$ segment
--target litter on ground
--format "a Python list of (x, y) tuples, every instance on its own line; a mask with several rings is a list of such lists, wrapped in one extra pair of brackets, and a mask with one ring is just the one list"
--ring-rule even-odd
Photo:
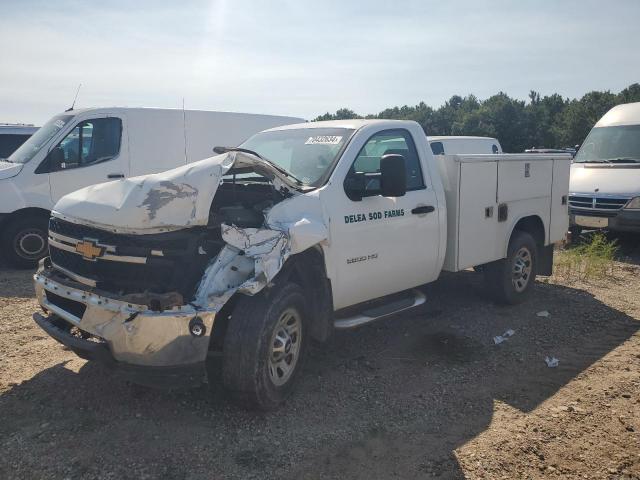
[(510, 329), (506, 331), (501, 335), (496, 336), (492, 339), (494, 340), (494, 344), (498, 345), (506, 340), (510, 337), (514, 335), (515, 331), (511, 329)]
[(559, 362), (559, 361), (557, 358), (553, 357), (547, 357), (549, 356), (545, 357), (545, 361), (548, 367), (550, 368), (554, 368), (558, 366)]

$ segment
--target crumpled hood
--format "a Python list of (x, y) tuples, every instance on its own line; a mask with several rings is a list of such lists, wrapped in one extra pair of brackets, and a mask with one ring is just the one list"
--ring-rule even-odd
[(570, 193), (584, 193), (588, 194), (597, 192), (603, 194), (617, 194), (625, 196), (631, 196), (640, 195), (640, 164), (607, 164), (603, 165), (597, 164), (588, 164), (584, 165), (575, 163), (571, 165), (570, 182)]
[(256, 171), (270, 178), (284, 182), (288, 181), (267, 163), (252, 155), (240, 152), (228, 152), (164, 172), (108, 182), (80, 189), (61, 198), (54, 207), (52, 215), (74, 222), (93, 226), (118, 233), (145, 234), (156, 233), (196, 226), (205, 226), (208, 221), (211, 203), (223, 175), (233, 167), (252, 167)]
[(15, 176), (20, 172), (23, 167), (23, 164), (17, 163), (7, 162), (0, 159), (0, 180), (11, 178)]

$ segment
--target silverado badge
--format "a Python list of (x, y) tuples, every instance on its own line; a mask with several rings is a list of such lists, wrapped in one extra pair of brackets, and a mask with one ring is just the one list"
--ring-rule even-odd
[(88, 239), (84, 239), (76, 244), (75, 248), (76, 252), (81, 254), (84, 259), (89, 260), (94, 260), (104, 254), (104, 247), (97, 245), (97, 241)]

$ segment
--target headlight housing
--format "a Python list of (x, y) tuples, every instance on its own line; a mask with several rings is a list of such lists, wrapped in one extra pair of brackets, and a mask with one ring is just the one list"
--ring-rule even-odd
[(625, 205), (624, 209), (636, 210), (640, 210), (640, 197), (634, 197)]

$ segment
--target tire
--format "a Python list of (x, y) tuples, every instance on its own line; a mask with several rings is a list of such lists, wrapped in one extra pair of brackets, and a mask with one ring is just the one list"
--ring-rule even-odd
[(579, 226), (571, 226), (569, 227), (570, 239), (570, 243), (579, 243), (583, 228)]
[(224, 340), (222, 374), (223, 384), (233, 398), (248, 407), (263, 410), (271, 410), (277, 407), (290, 395), (302, 369), (307, 344), (306, 309), (306, 301), (302, 290), (297, 284), (286, 283), (268, 291), (263, 291), (254, 296), (242, 296), (238, 301), (232, 313)]
[(48, 218), (44, 216), (27, 216), (22, 218), (17, 218), (8, 222), (3, 228), (0, 240), (3, 256), (9, 265), (18, 268), (26, 269), (37, 267), (39, 260), (45, 257), (48, 253)]
[(536, 243), (531, 235), (522, 231), (515, 231), (510, 240), (506, 258), (486, 265), (484, 269), (485, 281), (490, 294), (498, 303), (514, 305), (523, 302), (529, 295), (537, 273), (538, 251)]

